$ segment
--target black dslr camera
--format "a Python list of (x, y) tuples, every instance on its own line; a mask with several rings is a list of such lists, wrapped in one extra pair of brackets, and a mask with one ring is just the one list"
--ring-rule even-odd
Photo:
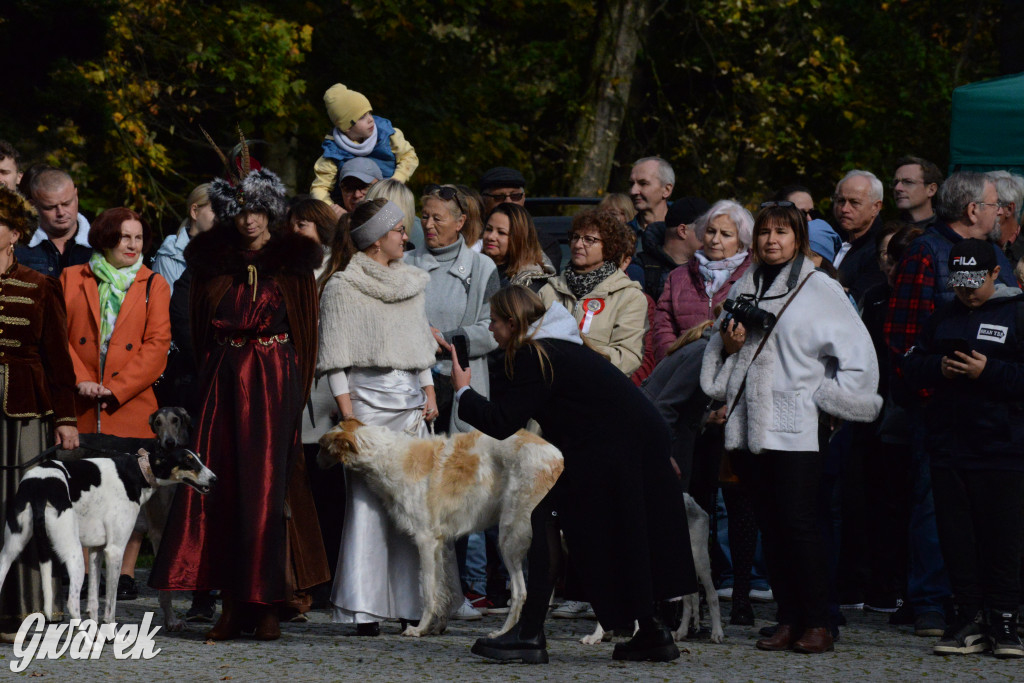
[(766, 332), (770, 331), (776, 324), (777, 318), (774, 314), (761, 309), (751, 301), (741, 297), (736, 299), (727, 299), (723, 305), (724, 309), (728, 314), (723, 322), (723, 329), (730, 319), (734, 319), (749, 329), (760, 329)]

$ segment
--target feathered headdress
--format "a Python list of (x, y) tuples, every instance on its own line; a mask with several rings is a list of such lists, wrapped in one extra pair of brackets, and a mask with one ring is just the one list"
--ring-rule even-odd
[(287, 211), (286, 188), (278, 176), (267, 169), (252, 170), (253, 163), (258, 166), (258, 162), (250, 157), (247, 141), (239, 128), (240, 144), (240, 162), (237, 166), (230, 163), (228, 159), (205, 130), (201, 128), (204, 135), (224, 163), (229, 180), (218, 178), (212, 181), (209, 191), (210, 206), (220, 221), (233, 218), (244, 211), (267, 213), (272, 222), (282, 219)]
[(35, 230), (38, 220), (37, 212), (28, 200), (15, 191), (0, 185), (0, 223), (4, 224), (11, 230), (19, 232), (21, 238), (30, 237)]

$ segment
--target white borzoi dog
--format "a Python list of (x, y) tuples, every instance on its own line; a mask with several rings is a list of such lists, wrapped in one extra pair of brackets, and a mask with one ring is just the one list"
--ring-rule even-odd
[(99, 603), (100, 549), (104, 555), (106, 567), (106, 599), (103, 623), (114, 623), (118, 580), (123, 554), (141, 507), (152, 496), (155, 487), (184, 483), (205, 495), (216, 481), (216, 475), (203, 465), (196, 454), (183, 447), (151, 454), (141, 450), (138, 455), (122, 454), (99, 458), (86, 458), (66, 462), (48, 461), (29, 470), (23, 476), (8, 515), (0, 558), (0, 588), (4, 582), (12, 563), (35, 535), (43, 590), (45, 617), (53, 619), (52, 565), (54, 554), (67, 567), (70, 584), (67, 608), (71, 618), (81, 619), (80, 597), (85, 571), (82, 547), (89, 549), (90, 565), (87, 610), (89, 618), (99, 621)]
[[(710, 523), (709, 516), (689, 494), (683, 493), (684, 498), (691, 548), (698, 580), (705, 590), (712, 626), (710, 639), (714, 643), (722, 643), (724, 638), (718, 595), (713, 584), (708, 540), (710, 531)], [(680, 627), (673, 633), (674, 641), (686, 640), (690, 624), (699, 631), (700, 623), (700, 595), (699, 591), (683, 597), (683, 613)], [(582, 638), (580, 642), (589, 645), (596, 644), (610, 639), (611, 635), (598, 623), (593, 633)]]
[(350, 418), (329, 431), (321, 438), (320, 467), (329, 467), (339, 462), (364, 476), (369, 486), (380, 498), (397, 526), (412, 537), (420, 555), (420, 580), (424, 611), (418, 626), (409, 626), (402, 635), (413, 636), (444, 632), (453, 600), (445, 572), (452, 563), (452, 540), (498, 523), (500, 552), (512, 582), (509, 615), (501, 629), (491, 634), (491, 638), (509, 630), (518, 620), (527, 593), (522, 566), (532, 539), (531, 513), (553, 486), (565, 466), (560, 451), (548, 442), (524, 430), (501, 442), (478, 431), (446, 437), (416, 438), (378, 426), (367, 426)]

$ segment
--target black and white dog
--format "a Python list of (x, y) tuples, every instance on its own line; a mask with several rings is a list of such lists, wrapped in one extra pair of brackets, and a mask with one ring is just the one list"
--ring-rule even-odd
[[(44, 608), (47, 617), (53, 617), (52, 565), (54, 554), (67, 567), (70, 583), (67, 609), (72, 618), (80, 618), (80, 596), (85, 570), (82, 547), (90, 549), (90, 576), (87, 609), (89, 617), (98, 621), (99, 550), (103, 551), (107, 572), (106, 601), (103, 621), (113, 624), (116, 606), (116, 589), (124, 549), (133, 529), (141, 507), (158, 487), (183, 483), (203, 494), (208, 493), (217, 478), (191, 450), (179, 447), (168, 449), (157, 443), (152, 452), (140, 447), (136, 453), (123, 453), (124, 445), (137, 446), (132, 439), (122, 440), (104, 435), (82, 435), (82, 453), (71, 452), (71, 457), (98, 451), (106, 457), (84, 457), (78, 460), (45, 462), (26, 472), (12, 503), (0, 553), (0, 588), (12, 564), (35, 534), (44, 593)], [(166, 617), (175, 621), (169, 602), (161, 592), (161, 603)]]

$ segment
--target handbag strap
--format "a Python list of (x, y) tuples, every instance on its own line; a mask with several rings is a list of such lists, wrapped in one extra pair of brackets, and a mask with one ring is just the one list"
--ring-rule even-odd
[(776, 324), (766, 333), (757, 347), (745, 374), (738, 392), (732, 403), (726, 416), (726, 420), (731, 416), (740, 399), (743, 395), (745, 390), (749, 369), (760, 354), (765, 346), (768, 339), (778, 324), (786, 310), (799, 293), (809, 279), (818, 271), (814, 269), (798, 286), (791, 297), (786, 302), (776, 317)]

